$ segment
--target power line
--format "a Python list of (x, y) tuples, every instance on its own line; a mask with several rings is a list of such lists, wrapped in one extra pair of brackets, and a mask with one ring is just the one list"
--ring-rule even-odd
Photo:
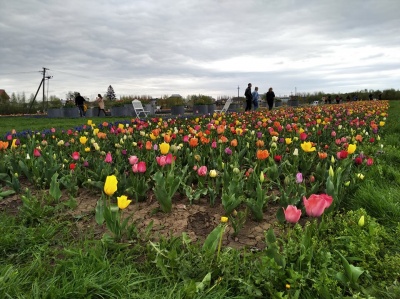
[(90, 77), (79, 75), (63, 71), (57, 70), (52, 69), (53, 72), (58, 72), (66, 74), (73, 76), (78, 77), (89, 79), (90, 79)]
[(31, 71), (27, 72), (21, 72), (7, 73), (0, 73), (0, 75), (8, 75), (21, 74), (34, 73), (41, 72), (39, 71)]

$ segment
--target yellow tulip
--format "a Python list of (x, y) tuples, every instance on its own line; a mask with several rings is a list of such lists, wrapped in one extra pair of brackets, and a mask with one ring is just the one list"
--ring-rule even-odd
[(348, 148), (347, 150), (348, 154), (353, 154), (355, 152), (356, 148), (356, 144), (349, 144)]
[(168, 154), (170, 147), (170, 145), (168, 143), (164, 142), (160, 144), (160, 150), (161, 154), (165, 155)]
[(288, 145), (292, 143), (292, 139), (290, 138), (285, 138), (285, 142), (287, 146)]
[(120, 209), (124, 209), (128, 207), (132, 200), (128, 200), (127, 196), (123, 195), (119, 197), (117, 197), (117, 202), (118, 206)]
[(117, 190), (117, 187), (118, 181), (115, 175), (110, 175), (112, 176), (107, 176), (106, 181), (104, 185), (104, 191), (108, 196), (112, 196)]
[(310, 142), (304, 142), (301, 145), (301, 149), (302, 147), (303, 151), (308, 152), (312, 152), (316, 150), (316, 148), (312, 146), (312, 143)]
[(228, 217), (222, 216), (221, 219), (221, 223), (225, 223), (228, 222)]
[(214, 170), (210, 170), (209, 175), (211, 178), (215, 178), (217, 175), (217, 171), (213, 169)]
[(81, 144), (85, 144), (87, 141), (88, 140), (87, 137), (83, 136), (82, 135), (79, 139)]
[(88, 120), (87, 123), (90, 127), (92, 124), (92, 120)]

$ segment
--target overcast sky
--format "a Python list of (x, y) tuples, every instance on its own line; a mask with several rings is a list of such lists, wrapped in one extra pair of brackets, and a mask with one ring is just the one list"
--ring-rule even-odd
[(400, 0), (306, 0), (302, 1), (288, 0), (61, 0), (0, 0), (0, 89), (5, 89), (8, 94), (25, 92), (27, 96), (36, 93), (42, 77), (41, 71), (43, 67), (48, 68), (47, 75), (53, 76), (49, 83), (49, 94), (64, 98), (67, 91), (78, 91), (92, 100), (98, 93), (105, 94), (108, 86), (112, 84), (117, 97), (124, 95), (148, 95), (155, 97), (177, 93), (182, 95), (203, 94), (215, 97), (231, 96), (242, 95), (249, 82), (262, 93), (272, 86), (277, 95), (322, 91), (331, 93), (348, 92), (365, 89), (381, 90), (390, 88), (399, 89), (400, 79)]

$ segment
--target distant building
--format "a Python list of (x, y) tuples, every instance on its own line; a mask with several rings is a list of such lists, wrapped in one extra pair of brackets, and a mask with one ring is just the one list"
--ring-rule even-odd
[(0, 102), (9, 102), (10, 98), (7, 93), (6, 93), (4, 89), (0, 89)]

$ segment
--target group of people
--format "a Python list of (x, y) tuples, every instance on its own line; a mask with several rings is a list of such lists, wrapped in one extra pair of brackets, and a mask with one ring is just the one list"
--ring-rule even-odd
[[(75, 99), (75, 104), (78, 108), (80, 113), (80, 117), (82, 117), (86, 116), (85, 102), (86, 102), (85, 98), (80, 95), (80, 93), (77, 93)], [(98, 109), (98, 116), (100, 116), (100, 115), (101, 110), (104, 114), (105, 117), (106, 115), (104, 101), (102, 96), (99, 93), (96, 99), (96, 103), (98, 104), (99, 111)]]
[[(246, 98), (246, 106), (245, 111), (251, 111), (253, 106), (254, 111), (258, 108), (259, 104), (259, 100), (260, 96), (258, 92), (258, 87), (255, 87), (254, 91), (253, 92), (251, 91), (252, 85), (251, 83), (248, 83), (248, 87), (246, 89), (244, 94)], [(266, 94), (266, 98), (269, 110), (272, 110), (274, 102), (275, 95), (271, 86)]]

